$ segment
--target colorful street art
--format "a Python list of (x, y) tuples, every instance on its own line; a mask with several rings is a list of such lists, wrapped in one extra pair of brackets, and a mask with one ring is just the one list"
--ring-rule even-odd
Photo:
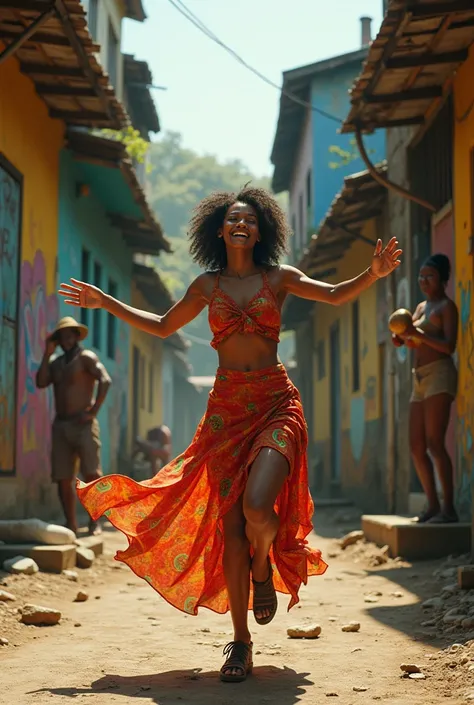
[(51, 426), (54, 410), (52, 389), (38, 390), (35, 384), (35, 377), (43, 356), (46, 337), (58, 320), (59, 308), (56, 293), (46, 294), (46, 265), (44, 256), (41, 250), (36, 250), (33, 263), (26, 261), (22, 263), (20, 305), (21, 318), (20, 325), (18, 382), (18, 409), (17, 460), (18, 472), (26, 476), (37, 474), (49, 474), (51, 434)]
[(458, 415), (457, 432), (457, 459), (456, 471), (457, 506), (462, 516), (469, 517), (471, 504), (471, 487), (474, 477), (474, 450), (473, 446), (474, 424), (474, 338), (473, 323), (471, 315), (472, 291), (471, 277), (464, 271), (461, 279), (458, 283), (459, 295), (460, 332), (458, 345), (459, 365), (460, 370), (457, 406)]
[(1, 352), (0, 359), (0, 475), (13, 474), (15, 465), (15, 416), (16, 394), (16, 353), (18, 322), (18, 288), (20, 249), (21, 207), (21, 184), (14, 179), (9, 172), (0, 165), (0, 348)]

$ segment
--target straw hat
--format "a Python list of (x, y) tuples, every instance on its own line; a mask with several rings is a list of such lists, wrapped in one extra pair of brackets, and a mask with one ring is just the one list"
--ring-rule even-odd
[(72, 317), (68, 316), (61, 319), (54, 330), (48, 337), (50, 339), (57, 337), (59, 331), (66, 329), (77, 329), (79, 332), (79, 340), (82, 341), (87, 337), (88, 333), (88, 327), (84, 325), (79, 323)]

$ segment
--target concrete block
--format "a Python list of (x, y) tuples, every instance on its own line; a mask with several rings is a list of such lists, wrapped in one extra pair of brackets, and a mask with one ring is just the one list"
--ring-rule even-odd
[(474, 589), (474, 565), (468, 565), (466, 566), (460, 566), (458, 569), (458, 586), (462, 589)]
[(102, 536), (86, 536), (77, 539), (78, 544), (93, 551), (96, 557), (103, 554), (103, 550), (104, 544)]
[(362, 519), (362, 529), (367, 540), (381, 546), (388, 545), (391, 557), (400, 556), (409, 560), (414, 559), (418, 560), (440, 558), (453, 554), (460, 554), (469, 553), (471, 548), (471, 525), (467, 523), (443, 524), (419, 524), (412, 522), (410, 518), (394, 515), (364, 515)]
[(45, 572), (61, 573), (64, 570), (74, 569), (76, 564), (76, 549), (75, 545), (60, 545), (56, 546), (48, 545), (22, 544), (4, 544), (0, 546), (0, 563), (9, 558), (20, 555), (33, 559), (41, 570)]

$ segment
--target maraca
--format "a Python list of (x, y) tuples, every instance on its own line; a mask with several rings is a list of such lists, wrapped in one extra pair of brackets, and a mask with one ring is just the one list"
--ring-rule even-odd
[(390, 316), (389, 321), (389, 328), (391, 332), (395, 335), (400, 335), (404, 333), (408, 328), (412, 326), (412, 315), (410, 311), (406, 309), (402, 308), (397, 310)]

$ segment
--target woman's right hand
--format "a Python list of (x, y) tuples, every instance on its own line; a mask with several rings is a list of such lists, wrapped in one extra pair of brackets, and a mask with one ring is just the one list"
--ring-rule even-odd
[(99, 288), (87, 283), (71, 278), (72, 285), (61, 283), (58, 293), (65, 298), (65, 303), (74, 306), (85, 308), (97, 309), (102, 307), (104, 298), (104, 294)]

